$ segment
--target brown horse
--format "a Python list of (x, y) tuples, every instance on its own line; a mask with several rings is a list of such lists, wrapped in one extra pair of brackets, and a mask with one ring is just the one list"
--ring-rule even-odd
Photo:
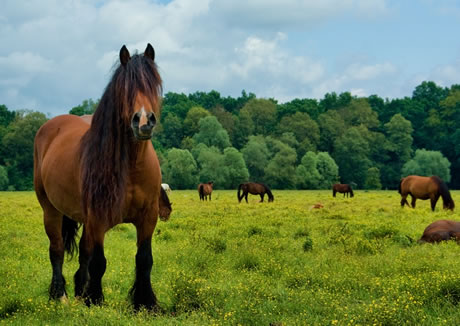
[(161, 192), (161, 173), (158, 159), (151, 142), (152, 132), (160, 113), (160, 100), (162, 84), (154, 58), (155, 52), (149, 43), (144, 53), (131, 56), (124, 45), (120, 51), (120, 64), (115, 71), (102, 96), (94, 115), (89, 119), (71, 115), (58, 116), (45, 123), (36, 134), (34, 148), (34, 185), (37, 197), (44, 213), (44, 226), (50, 241), (49, 254), (52, 267), (52, 277), (49, 293), (51, 299), (67, 300), (64, 278), (62, 272), (65, 251), (71, 253), (76, 249), (75, 238), (79, 225), (84, 224), (79, 246), (79, 268), (74, 277), (75, 285), (75, 296), (83, 298), (87, 305), (98, 304), (104, 300), (101, 281), (106, 269), (106, 260), (104, 256), (104, 234), (118, 223), (133, 223), (137, 231), (137, 247), (135, 281), (130, 293), (135, 310), (144, 307), (151, 309), (157, 308), (157, 300), (151, 286), (150, 275), (153, 263), (151, 248), (151, 240), (158, 218), (161, 203), (166, 201)]
[[(244, 196), (247, 204), (248, 202), (248, 194), (250, 193), (254, 195), (260, 195), (261, 200), (259, 201), (263, 203), (264, 197), (264, 195), (267, 194), (269, 203), (274, 201), (274, 197), (271, 191), (268, 186), (262, 183), (258, 183), (250, 182), (248, 183), (240, 184), (238, 188), (237, 196), (239, 203), (240, 203)], [(242, 190), (242, 195), (241, 193)]]
[(455, 205), (446, 184), (437, 176), (426, 177), (413, 175), (401, 179), (399, 184), (398, 191), (401, 195), (401, 205), (403, 208), (406, 203), (410, 208), (410, 206), (406, 198), (410, 194), (412, 198), (411, 204), (413, 209), (416, 207), (416, 198), (424, 200), (430, 199), (432, 212), (433, 211), (440, 196), (443, 198), (443, 208), (453, 210)]
[(213, 181), (205, 183), (200, 183), (198, 186), (198, 191), (200, 199), (201, 200), (207, 200), (208, 195), (211, 202), (211, 196), (213, 189)]
[(455, 239), (460, 242), (460, 222), (449, 220), (439, 220), (432, 223), (426, 227), (422, 236), (419, 241), (419, 243), (428, 242), (432, 243), (435, 242), (439, 242), (445, 240)]
[(354, 194), (352, 189), (350, 185), (348, 184), (334, 184), (332, 188), (333, 192), (333, 197), (336, 197), (336, 194), (337, 192), (345, 194), (344, 195), (344, 197), (350, 195), (350, 197), (354, 197)]

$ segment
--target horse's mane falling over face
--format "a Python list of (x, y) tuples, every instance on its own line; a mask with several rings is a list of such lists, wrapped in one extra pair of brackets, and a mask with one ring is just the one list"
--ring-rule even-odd
[(162, 82), (154, 58), (155, 54), (152, 46), (149, 43), (144, 55), (136, 54), (131, 57), (124, 45), (120, 51), (120, 64), (116, 69), (102, 96), (99, 104), (93, 116), (91, 127), (81, 140), (80, 150), (81, 160), (81, 188), (83, 212), (86, 216), (90, 214), (103, 218), (116, 219), (120, 218), (123, 195), (125, 190), (129, 168), (133, 163), (140, 142), (136, 138), (132, 127), (137, 108), (141, 109), (138, 104), (142, 98), (142, 112), (150, 111), (150, 118), (153, 124), (159, 115), (160, 99), (162, 91)]

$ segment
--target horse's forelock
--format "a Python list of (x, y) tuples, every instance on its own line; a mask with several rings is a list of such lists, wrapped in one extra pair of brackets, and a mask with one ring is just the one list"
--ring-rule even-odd
[(159, 99), (162, 90), (161, 81), (156, 65), (150, 58), (136, 54), (124, 65), (120, 65), (115, 71), (101, 98), (99, 105), (94, 114), (90, 130), (82, 139), (81, 145), (82, 203), (84, 212), (111, 219), (117, 218), (120, 213), (131, 156), (137, 151), (129, 122), (134, 112), (134, 106), (137, 95), (141, 93), (151, 100), (153, 109), (159, 111)]

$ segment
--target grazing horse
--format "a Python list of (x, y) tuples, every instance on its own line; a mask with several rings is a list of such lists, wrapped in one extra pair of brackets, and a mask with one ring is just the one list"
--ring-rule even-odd
[(333, 192), (333, 197), (336, 197), (336, 194), (337, 192), (345, 194), (344, 195), (344, 197), (350, 195), (350, 197), (354, 197), (354, 194), (352, 189), (350, 185), (348, 184), (334, 184), (332, 188)]
[(213, 181), (205, 183), (200, 183), (198, 186), (198, 191), (200, 199), (201, 200), (207, 200), (208, 195), (211, 202), (211, 196), (213, 189)]
[(419, 243), (428, 242), (432, 243), (441, 241), (445, 240), (456, 239), (458, 242), (460, 239), (460, 222), (449, 220), (439, 220), (432, 223), (426, 227), (422, 236), (419, 241)]
[[(260, 202), (263, 202), (264, 198), (264, 195), (267, 194), (269, 203), (274, 201), (274, 197), (271, 191), (268, 186), (262, 183), (258, 183), (250, 182), (248, 183), (240, 184), (238, 188), (237, 196), (239, 203), (240, 203), (244, 196), (247, 204), (248, 202), (248, 193), (250, 193), (254, 195), (260, 195), (261, 199)], [(242, 190), (242, 195), (241, 193)]]
[(74, 115), (62, 115), (49, 120), (37, 132), (34, 145), (34, 187), (39, 202), (43, 210), (45, 230), (50, 242), (49, 255), (52, 267), (52, 277), (49, 293), (50, 299), (68, 300), (62, 271), (65, 250), (72, 255), (76, 248), (76, 236), (78, 227), (83, 223), (83, 229), (79, 244), (79, 268), (74, 276), (75, 296), (83, 299), (86, 305), (99, 304), (104, 300), (101, 281), (106, 269), (106, 259), (104, 255), (104, 236), (108, 230), (121, 223), (132, 223), (137, 229), (137, 246), (135, 280), (130, 292), (134, 308), (156, 309), (159, 305), (152, 289), (150, 278), (153, 262), (151, 245), (152, 235), (162, 208), (170, 211), (170, 203), (161, 191), (161, 174), (159, 162), (151, 141), (154, 126), (159, 119), (162, 82), (154, 61), (155, 51), (149, 43), (144, 53), (131, 55), (124, 45), (119, 52), (120, 62), (106, 88), (93, 116), (81, 118)]
[(401, 205), (403, 208), (406, 203), (410, 208), (410, 206), (406, 198), (410, 194), (412, 198), (411, 204), (413, 209), (416, 207), (416, 198), (424, 200), (430, 199), (432, 212), (433, 211), (440, 196), (443, 200), (443, 208), (453, 210), (455, 205), (447, 186), (442, 179), (437, 176), (426, 177), (422, 176), (411, 175), (401, 179), (399, 184), (398, 191), (401, 195)]

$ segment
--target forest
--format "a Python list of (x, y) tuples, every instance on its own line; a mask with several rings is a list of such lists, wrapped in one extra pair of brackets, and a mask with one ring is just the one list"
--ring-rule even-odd
[[(263, 182), (275, 189), (328, 189), (334, 182), (349, 183), (357, 189), (396, 189), (401, 177), (411, 174), (441, 176), (454, 190), (460, 187), (460, 85), (442, 87), (431, 81), (425, 81), (416, 87), (410, 97), (385, 99), (376, 95), (357, 97), (348, 92), (325, 94), (322, 99), (296, 99), (282, 104), (272, 98), (259, 98), (254, 94), (243, 90), (239, 97), (223, 96), (215, 90), (188, 94), (169, 92), (163, 95), (161, 120), (156, 127), (152, 142), (160, 160), (164, 181), (174, 189), (194, 189), (199, 182), (213, 181), (216, 189), (235, 189), (239, 183), (250, 181)], [(33, 186), (33, 143), (35, 134), (41, 125), (51, 118), (44, 113), (27, 109), (12, 109), (0, 104), (0, 190), (31, 190)], [(93, 113), (99, 100), (88, 99), (68, 110), (70, 114), (80, 115)]]

